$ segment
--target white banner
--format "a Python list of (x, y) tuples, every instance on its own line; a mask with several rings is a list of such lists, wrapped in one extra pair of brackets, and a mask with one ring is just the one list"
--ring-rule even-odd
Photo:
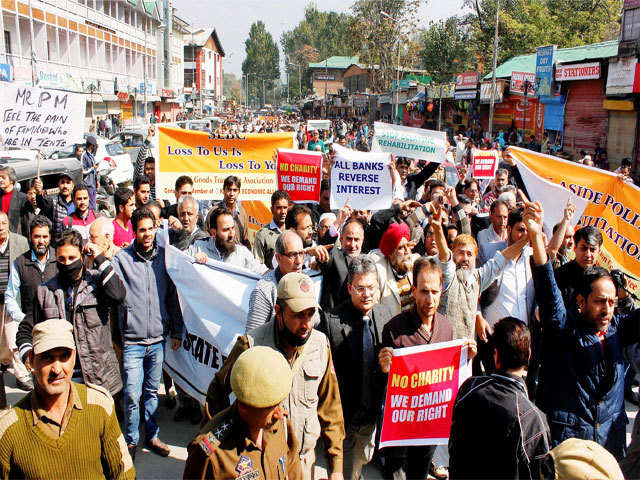
[(14, 147), (24, 149), (37, 149), (45, 152), (65, 147), (68, 142), (82, 137), (84, 126), (85, 110), (86, 106), (85, 95), (76, 93), (22, 86), (14, 83), (8, 83), (2, 82), (0, 89), (0, 109), (2, 110), (0, 134), (4, 147)]
[[(235, 344), (238, 335), (244, 334), (250, 294), (261, 276), (244, 269), (210, 259), (208, 265), (193, 263), (193, 258), (172, 246), (166, 246), (166, 267), (178, 290), (185, 328), (181, 346), (175, 353), (169, 348), (165, 348), (165, 368), (175, 383), (203, 405), (208, 387), (215, 373), (221, 366)], [(321, 274), (317, 272), (304, 272), (312, 276), (319, 296), (321, 285)]]
[(390, 208), (393, 197), (393, 192), (391, 174), (388, 166), (391, 160), (389, 153), (378, 153), (362, 152), (349, 149), (334, 144), (333, 148), (336, 153), (331, 173), (330, 189), (330, 209), (340, 209), (348, 202), (353, 209), (360, 210), (378, 210)]
[(571, 225), (576, 226), (589, 202), (559, 185), (539, 176), (521, 162), (517, 162), (517, 166), (525, 186), (530, 197), (530, 201), (539, 201), (544, 210), (544, 231), (550, 236), (554, 226), (562, 221), (565, 207), (569, 198), (570, 198), (576, 209)]
[(587, 63), (568, 65), (556, 65), (555, 81), (578, 80), (596, 79), (600, 78), (601, 71), (600, 62), (592, 62)]
[(318, 130), (329, 130), (331, 127), (331, 121), (329, 120), (308, 120), (307, 123), (307, 128), (309, 131)]
[(381, 122), (374, 122), (374, 135), (372, 145), (372, 151), (378, 151), (387, 152), (399, 156), (431, 161), (440, 163), (445, 161), (446, 147), (446, 132), (436, 131), (390, 124)]

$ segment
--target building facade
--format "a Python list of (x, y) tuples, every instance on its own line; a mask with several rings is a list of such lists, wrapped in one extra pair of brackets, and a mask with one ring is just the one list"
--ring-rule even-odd
[(86, 123), (99, 116), (120, 115), (124, 124), (141, 121), (152, 112), (154, 102), (160, 101), (159, 90), (162, 86), (162, 60), (161, 9), (155, 1), (131, 0), (68, 0), (40, 1), (2, 0), (0, 59), (10, 69), (10, 80), (25, 85), (35, 85), (46, 88), (55, 88), (87, 94)]
[(211, 114), (222, 107), (223, 97), (223, 60), (225, 53), (216, 31), (213, 27), (201, 27), (184, 36), (184, 90), (185, 96), (189, 100), (184, 104), (187, 108)]

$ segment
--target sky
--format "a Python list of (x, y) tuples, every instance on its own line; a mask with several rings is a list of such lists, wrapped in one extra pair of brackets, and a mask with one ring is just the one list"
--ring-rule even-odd
[[(196, 27), (207, 26), (215, 27), (226, 55), (223, 68), (225, 73), (233, 73), (240, 78), (244, 56), (244, 42), (248, 35), (251, 24), (258, 20), (262, 20), (278, 45), (282, 33), (292, 29), (303, 19), (305, 6), (314, 2), (319, 10), (326, 11), (349, 12), (352, 0), (324, 0), (317, 2), (307, 0), (173, 0), (173, 4), (177, 7), (176, 15)], [(460, 12), (464, 0), (430, 0), (420, 12), (425, 26), (431, 21), (449, 17)]]

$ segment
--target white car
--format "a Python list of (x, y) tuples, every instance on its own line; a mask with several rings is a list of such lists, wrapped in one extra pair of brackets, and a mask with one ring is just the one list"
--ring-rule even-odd
[[(98, 173), (101, 175), (109, 172), (108, 176), (117, 186), (127, 186), (132, 183), (134, 172), (134, 166), (131, 162), (129, 155), (125, 151), (123, 145), (118, 141), (114, 141), (93, 135), (97, 142), (97, 150), (95, 156), (98, 167)], [(73, 157), (75, 153), (75, 149), (78, 144), (84, 146), (86, 142), (86, 133), (85, 139), (72, 143), (60, 150), (53, 152), (50, 157), (59, 159)]]

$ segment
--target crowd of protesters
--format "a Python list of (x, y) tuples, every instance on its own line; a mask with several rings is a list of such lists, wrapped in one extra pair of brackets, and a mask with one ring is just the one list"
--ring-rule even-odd
[[(385, 478), (597, 478), (621, 477), (619, 462), (629, 479), (640, 474), (640, 427), (627, 447), (625, 398), (638, 403), (634, 390), (640, 315), (623, 277), (596, 265), (603, 242), (602, 232), (593, 226), (575, 227), (575, 207), (568, 202), (561, 222), (550, 233), (542, 229), (543, 209), (537, 198), (529, 198), (507, 148), (494, 179), (482, 183), (469, 174), (468, 141), (460, 134), (446, 156), (458, 173), (454, 183), (440, 164), (393, 157), (394, 198), (385, 210), (330, 209), (329, 196), (334, 143), (363, 151), (371, 150), (372, 126), (364, 122), (335, 120), (329, 131), (310, 131), (295, 117), (269, 119), (246, 118), (220, 126), (217, 135), (294, 131), (299, 147), (324, 153), (322, 190), (318, 204), (293, 204), (285, 191), (272, 192), (271, 221), (251, 237), (238, 176), (224, 179), (223, 200), (205, 203), (194, 199), (192, 177), (175, 178), (175, 204), (156, 200), (155, 159), (150, 154), (157, 135), (153, 124), (138, 157), (133, 189), (119, 188), (115, 194), (116, 218), (106, 219), (88, 207), (88, 186), (61, 174), (58, 194), (48, 196), (37, 179), (30, 197), (13, 188), (17, 178), (11, 166), (0, 166), (0, 291), (4, 307), (3, 330), (10, 343), (8, 359), (20, 388), (32, 391), (16, 405), (0, 413), (0, 477), (47, 478), (96, 477), (133, 478), (135, 456), (139, 443), (162, 457), (170, 454), (157, 425), (160, 383), (165, 385), (165, 408), (176, 408), (174, 420), (205, 424), (188, 449), (185, 478), (313, 478), (316, 452), (324, 451), (330, 480), (366, 478), (366, 468), (379, 468)], [(214, 260), (246, 269), (262, 276), (250, 294), (245, 330), (210, 383), (204, 407), (180, 390), (172, 397), (172, 377), (162, 374), (165, 348), (180, 349), (184, 325), (177, 292), (165, 265), (165, 249), (156, 239), (163, 230), (172, 245), (202, 264)], [(382, 405), (393, 349), (448, 341), (462, 338), (473, 363), (473, 376), (462, 385), (455, 403), (449, 445), (378, 448)], [(322, 291), (318, 301), (308, 270), (322, 272)]]

